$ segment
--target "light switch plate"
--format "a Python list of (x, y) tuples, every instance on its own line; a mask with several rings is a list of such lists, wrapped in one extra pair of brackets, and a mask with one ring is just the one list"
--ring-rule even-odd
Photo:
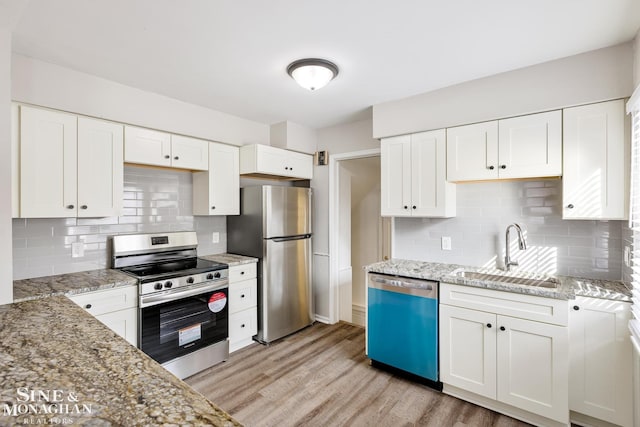
[(84, 257), (84, 243), (82, 242), (74, 242), (71, 244), (72, 252), (72, 258), (75, 258)]
[(219, 243), (220, 239), (220, 235), (219, 232), (212, 232), (212, 243)]
[(441, 249), (444, 250), (451, 250), (452, 248), (452, 246), (451, 237), (447, 236), (442, 236), (441, 241)]

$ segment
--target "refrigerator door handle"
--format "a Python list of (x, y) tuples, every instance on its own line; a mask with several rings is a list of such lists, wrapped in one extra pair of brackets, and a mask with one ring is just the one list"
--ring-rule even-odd
[(266, 240), (271, 240), (275, 242), (281, 242), (297, 240), (301, 240), (306, 239), (311, 237), (311, 234), (306, 234), (302, 235), (285, 237), (276, 237), (268, 239)]

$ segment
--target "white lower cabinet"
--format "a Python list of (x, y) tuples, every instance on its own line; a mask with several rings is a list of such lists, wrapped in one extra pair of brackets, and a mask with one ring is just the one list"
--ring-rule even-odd
[[(552, 300), (545, 298), (442, 283), (441, 288), (441, 300), (439, 317), (440, 353), (440, 378), (445, 386), (444, 392), (450, 386), (483, 397), (477, 402), (496, 402), (493, 408), (534, 423), (545, 422), (536, 417), (528, 417), (527, 412), (565, 425), (569, 423), (568, 394), (568, 333), (566, 325), (566, 316), (550, 317), (557, 325), (536, 320), (546, 313), (566, 309), (566, 301)], [(516, 408), (521, 411), (513, 414), (508, 407)], [(457, 300), (461, 306), (455, 306)]]
[(107, 290), (91, 292), (70, 296), (69, 299), (84, 309), (134, 346), (137, 346), (138, 338), (137, 322), (138, 316), (138, 286), (126, 286)]
[(230, 353), (238, 350), (252, 343), (252, 337), (257, 334), (257, 263), (251, 263), (229, 267), (229, 339)]
[(633, 423), (632, 362), (632, 347), (628, 325), (631, 314), (631, 303), (583, 297), (579, 297), (572, 301), (569, 320), (570, 352), (570, 385), (569, 394), (573, 421), (584, 422), (580, 414), (626, 427), (631, 427)]

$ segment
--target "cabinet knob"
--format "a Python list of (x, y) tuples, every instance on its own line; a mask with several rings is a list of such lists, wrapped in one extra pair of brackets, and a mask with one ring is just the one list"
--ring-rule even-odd
[(486, 326), (488, 328), (492, 328), (492, 324), (491, 323), (487, 323)]
[(241, 328), (245, 328), (245, 324), (241, 324)]
[(506, 169), (507, 166), (503, 164), (503, 165), (500, 166), (501, 169)]
[(88, 209), (88, 206), (86, 205), (83, 205), (82, 204), (81, 209), (85, 210)]
[(577, 311), (581, 308), (577, 305), (574, 305), (573, 308), (576, 312)]
[(414, 204), (412, 207), (414, 210), (417, 209), (417, 208)]
[(408, 209), (408, 205), (407, 207), (405, 204), (404, 209)]
[(76, 207), (73, 205), (69, 205), (65, 208), (69, 209), (73, 209)]
[(169, 159), (170, 157), (170, 155), (165, 155), (164, 157), (165, 159)]
[(290, 168), (285, 166), (285, 170), (290, 170), (288, 169)]
[(242, 270), (240, 274), (243, 275), (246, 273), (243, 271)]
[(507, 329), (503, 326), (502, 325), (499, 329), (502, 331), (505, 331)]
[(492, 165), (487, 167), (489, 168), (487, 169), (491, 170), (494, 170), (496, 168)]
[(291, 167), (288, 169), (292, 171), (294, 169)]
[(574, 207), (574, 205), (572, 204), (568, 204), (567, 207), (567, 209), (573, 209)]
[(175, 160), (179, 160), (179, 156), (175, 156), (174, 158)]
[(211, 209), (213, 210), (217, 207), (214, 206), (212, 206)]
[(245, 294), (241, 294), (241, 298), (245, 298)]
[(86, 304), (85, 307), (86, 309), (90, 309), (92, 306), (92, 304)]

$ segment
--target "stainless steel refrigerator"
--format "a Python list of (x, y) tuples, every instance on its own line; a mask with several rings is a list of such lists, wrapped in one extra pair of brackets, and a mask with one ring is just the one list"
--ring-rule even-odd
[(259, 258), (258, 269), (258, 332), (255, 338), (259, 342), (268, 343), (308, 326), (313, 322), (313, 310), (311, 284), (311, 190), (307, 188), (276, 186), (266, 185), (242, 188), (240, 194), (241, 212), (239, 216), (227, 216), (227, 244), (228, 252), (251, 256)]

